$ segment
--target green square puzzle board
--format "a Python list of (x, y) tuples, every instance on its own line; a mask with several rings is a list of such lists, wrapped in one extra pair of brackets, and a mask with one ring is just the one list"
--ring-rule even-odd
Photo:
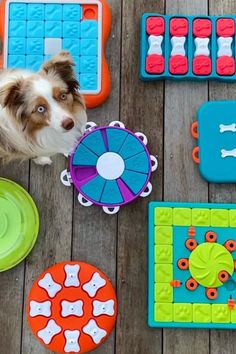
[(167, 202), (150, 202), (149, 207), (149, 221), (148, 300), (148, 324), (152, 327), (218, 328), (232, 329), (236, 328), (236, 244), (236, 204), (181, 203)]

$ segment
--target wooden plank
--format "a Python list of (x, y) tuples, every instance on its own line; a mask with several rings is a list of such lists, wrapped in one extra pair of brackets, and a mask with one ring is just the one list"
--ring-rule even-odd
[(117, 264), (118, 268), (117, 283), (119, 302), (119, 315), (117, 328), (116, 354), (130, 353), (134, 354), (138, 353), (159, 354), (162, 349), (162, 331), (149, 329), (147, 325), (147, 205), (148, 200), (162, 198), (162, 160), (163, 148), (162, 144), (163, 128), (163, 83), (146, 83), (139, 81), (138, 75), (139, 67), (139, 28), (141, 15), (145, 12), (164, 12), (164, 2), (155, 0), (143, 1), (137, 1), (123, 0), (122, 43), (122, 65), (121, 88), (121, 118), (125, 123), (127, 127), (135, 131), (141, 131), (147, 135), (149, 142), (148, 146), (151, 152), (159, 155), (160, 168), (158, 174), (156, 171), (152, 179), (153, 191), (148, 199), (139, 199), (131, 205), (124, 208), (118, 216), (118, 245)]
[[(195, 143), (190, 135), (190, 125), (196, 118), (196, 112), (199, 106), (208, 99), (207, 83), (170, 82), (166, 82), (165, 87), (165, 120), (164, 165), (165, 169), (164, 176), (164, 196), (165, 200), (181, 201), (207, 201), (208, 197), (208, 188), (207, 183), (203, 182), (199, 175), (198, 167), (195, 166), (191, 158), (191, 151)], [(163, 353), (167, 354), (172, 353), (188, 354), (190, 351), (195, 354), (200, 353), (206, 354), (209, 353), (208, 345), (209, 339), (209, 331), (205, 330), (171, 329), (164, 330), (164, 339)], [(192, 14), (207, 13), (207, 0), (193, 1), (182, 0), (176, 1), (166, 0), (166, 12), (170, 14)]]
[[(0, 273), (0, 303), (1, 309), (0, 314), (1, 350), (1, 354), (19, 353), (21, 342), (22, 314), (23, 308), (24, 286), (24, 261), (20, 265), (6, 272)], [(28, 188), (28, 180), (29, 170), (28, 163), (20, 164), (17, 162), (0, 168), (0, 173), (1, 177), (8, 178), (18, 183), (27, 190)]]
[[(26, 263), (25, 286), (25, 301), (33, 282), (41, 273), (45, 269), (55, 263), (65, 260), (70, 260), (71, 254), (72, 220), (73, 192), (72, 188), (67, 188), (62, 185), (59, 177), (61, 172), (65, 167), (67, 163), (63, 156), (58, 156), (53, 159), (53, 165), (42, 167), (31, 163), (30, 186), (30, 191), (38, 206), (40, 217), (40, 232), (38, 240), (31, 254), (28, 258)], [(37, 354), (49, 353), (34, 337), (31, 333), (26, 320), (26, 314), (24, 311), (24, 319), (22, 345), (22, 353), (39, 353)]]
[[(80, 206), (77, 200), (77, 192), (75, 192), (73, 219), (73, 243), (72, 258), (74, 259), (86, 261), (99, 267), (111, 279), (114, 286), (116, 286), (116, 254), (117, 232), (117, 216), (111, 216), (107, 215), (98, 207), (93, 207), (87, 208)], [(113, 120), (119, 120), (119, 102), (120, 80), (120, 53), (121, 31), (121, 4), (115, 0), (108, 1), (112, 11), (112, 28), (107, 48), (107, 56), (112, 77), (112, 89), (111, 94), (107, 102), (102, 106), (88, 112), (88, 119), (96, 122), (98, 125), (107, 124)], [(100, 348), (95, 353), (108, 354), (114, 353), (115, 337), (115, 330), (109, 338)]]
[[(210, 337), (210, 343), (211, 353), (218, 354), (231, 354), (235, 353), (236, 339), (232, 331), (218, 330), (212, 330)], [(235, 184), (228, 185), (226, 184), (221, 185), (219, 184), (210, 184), (209, 191), (210, 202), (231, 203), (236, 203), (236, 189)], [(236, 94), (236, 89), (235, 84), (230, 84), (215, 82), (211, 82), (209, 88), (209, 99), (212, 100), (235, 100)], [(209, 0), (209, 10), (211, 15), (215, 15), (234, 14), (236, 11), (236, 3), (229, 0), (225, 1), (215, 0), (213, 3)]]

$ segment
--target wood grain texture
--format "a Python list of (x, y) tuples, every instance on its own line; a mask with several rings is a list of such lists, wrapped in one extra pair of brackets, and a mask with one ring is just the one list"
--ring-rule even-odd
[[(21, 341), (22, 322), (24, 294), (24, 262), (15, 268), (6, 272), (0, 273), (0, 334), (1, 332), (0, 341), (0, 350), (1, 354), (20, 353)], [(5, 167), (0, 167), (0, 176), (3, 177), (8, 178), (18, 183), (26, 189), (28, 189), (29, 175), (29, 167), (28, 163), (18, 164), (20, 163), (13, 163)]]
[[(162, 353), (162, 330), (152, 330), (147, 327), (147, 205), (148, 199), (143, 200), (139, 198), (134, 204), (126, 207), (118, 214), (118, 245), (117, 264), (118, 268), (117, 279), (117, 284), (119, 304), (119, 314), (117, 327), (116, 354)], [(139, 38), (140, 17), (145, 12), (164, 12), (164, 2), (155, 0), (145, 1), (137, 1), (123, 0), (122, 29), (122, 61), (121, 84), (121, 118), (129, 129), (143, 132), (147, 135), (149, 142), (148, 146), (151, 152), (159, 155), (160, 168), (159, 173), (155, 172), (152, 180), (153, 186), (152, 199), (162, 198), (162, 160), (163, 148), (162, 144), (163, 128), (163, 83), (145, 83), (138, 80), (139, 52)]]
[[(235, 353), (236, 339), (232, 331), (216, 330), (212, 330), (210, 334), (210, 343), (211, 353), (218, 354), (231, 354)], [(229, 203), (236, 203), (236, 188), (235, 184), (210, 184), (209, 190), (209, 194), (210, 202)], [(228, 84), (226, 83), (222, 84), (215, 82), (211, 82), (209, 86), (209, 100), (235, 100), (236, 96), (236, 88), (235, 84)], [(236, 11), (236, 2), (228, 0), (224, 1), (220, 0), (216, 0), (213, 2), (209, 0), (209, 11), (211, 15), (215, 15), (234, 14)]]
[[(72, 258), (76, 260), (81, 260), (86, 261), (97, 266), (111, 279), (114, 286), (116, 286), (116, 255), (117, 233), (117, 215), (109, 216), (102, 211), (102, 208), (95, 207), (86, 208), (79, 205), (77, 198), (77, 194), (75, 191), (73, 219), (73, 237)], [(119, 103), (120, 81), (120, 54), (121, 32), (121, 4), (115, 0), (108, 1), (112, 11), (112, 28), (107, 48), (107, 56), (112, 77), (112, 91), (109, 100), (102, 106), (94, 110), (88, 111), (88, 119), (97, 122), (98, 125), (107, 124), (113, 120), (119, 120)], [(115, 330), (109, 338), (102, 346), (95, 351), (98, 354), (112, 354), (115, 350)]]
[[(196, 142), (190, 137), (190, 128), (191, 124), (196, 118), (196, 113), (199, 106), (208, 99), (208, 87), (207, 83), (188, 82), (165, 82), (165, 112), (164, 135), (164, 195), (165, 201), (208, 201), (208, 185), (201, 178), (199, 174), (198, 167), (194, 165), (191, 156), (191, 151)], [(205, 330), (199, 330), (165, 329), (163, 339), (163, 354), (189, 354), (190, 352), (194, 354), (209, 354), (209, 331)], [(207, 14), (208, 5), (207, 0), (196, 0), (192, 1), (184, 0), (180, 0), (176, 1), (166, 0), (166, 12), (170, 14)]]

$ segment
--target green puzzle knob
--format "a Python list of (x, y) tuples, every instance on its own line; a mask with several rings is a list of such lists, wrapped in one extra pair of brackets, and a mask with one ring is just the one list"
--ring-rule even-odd
[(191, 254), (189, 258), (189, 269), (192, 276), (199, 284), (205, 287), (220, 287), (223, 283), (219, 280), (218, 276), (221, 271), (227, 271), (231, 276), (234, 269), (234, 264), (233, 259), (229, 251), (223, 246), (219, 244), (215, 243), (203, 243), (196, 248)]

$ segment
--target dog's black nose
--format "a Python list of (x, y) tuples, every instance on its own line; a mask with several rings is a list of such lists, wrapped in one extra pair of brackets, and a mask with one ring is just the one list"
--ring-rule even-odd
[(66, 130), (68, 131), (71, 130), (74, 126), (74, 121), (70, 118), (65, 119), (62, 123), (62, 127)]

